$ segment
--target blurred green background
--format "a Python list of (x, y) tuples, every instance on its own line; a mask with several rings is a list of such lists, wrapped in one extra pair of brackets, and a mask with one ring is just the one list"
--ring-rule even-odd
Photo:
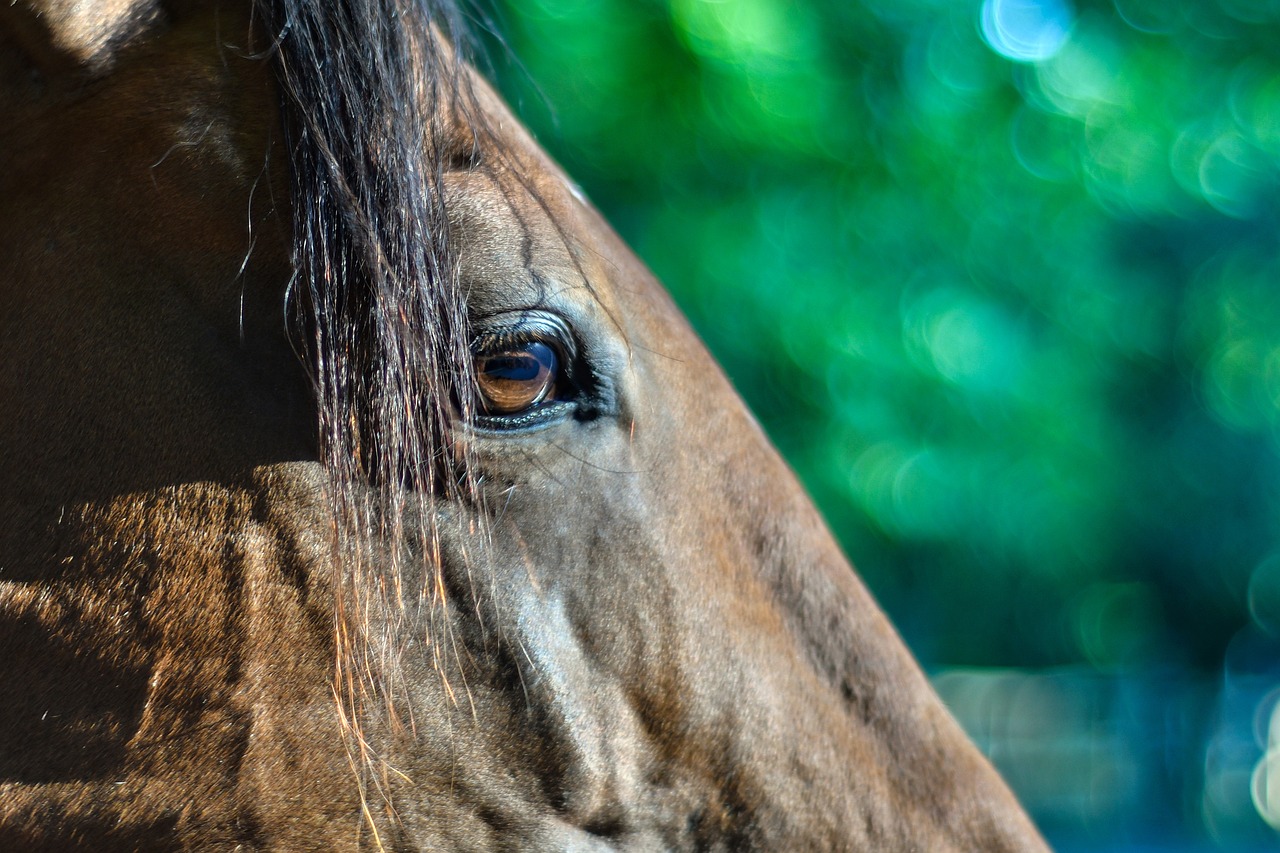
[(498, 57), (493, 74), (529, 125), (669, 288), (815, 498), (853, 561), (965, 725), (1003, 770), (1060, 850), (1267, 850), (1280, 843), (1280, 537), (1280, 0), (517, 0), (490, 10), (516, 61)]

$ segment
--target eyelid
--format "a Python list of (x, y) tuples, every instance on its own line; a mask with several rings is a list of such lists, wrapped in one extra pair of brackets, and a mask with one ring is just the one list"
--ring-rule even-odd
[(477, 324), (472, 344), (472, 352), (477, 354), (531, 342), (547, 343), (557, 349), (562, 367), (571, 378), (578, 355), (577, 342), (567, 322), (556, 315), (544, 312), (526, 312), (491, 316)]

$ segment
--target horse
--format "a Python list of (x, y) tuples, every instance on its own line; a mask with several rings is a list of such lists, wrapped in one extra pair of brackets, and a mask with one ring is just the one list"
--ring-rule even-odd
[(318, 849), (1040, 851), (1048, 848), (1001, 779), (961, 731), (843, 556), (809, 499), (663, 289), (535, 142), (469, 62), (466, 10), (429, 0), (100, 0), (20, 0), (0, 5), (0, 515), (0, 848), (11, 850), (314, 850)]

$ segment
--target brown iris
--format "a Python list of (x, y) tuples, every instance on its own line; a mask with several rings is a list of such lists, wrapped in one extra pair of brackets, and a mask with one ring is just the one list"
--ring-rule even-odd
[(475, 357), (475, 371), (481, 411), (486, 415), (497, 416), (520, 414), (555, 396), (556, 382), (559, 371), (559, 360), (554, 349), (543, 342), (530, 341), (479, 353)]

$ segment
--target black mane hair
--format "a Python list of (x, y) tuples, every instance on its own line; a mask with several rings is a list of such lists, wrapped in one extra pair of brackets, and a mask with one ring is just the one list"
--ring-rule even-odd
[(269, 19), (278, 36), (276, 59), (292, 182), (294, 297), (308, 307), (314, 345), (311, 355), (321, 404), (321, 436), (328, 462), (349, 481), (399, 484), (421, 492), (441, 486), (435, 474), (440, 439), (445, 438), (470, 367), (468, 334), (442, 188), (444, 172), (460, 163), (474, 165), (479, 138), (460, 139), (460, 128), (475, 134), (479, 119), (460, 48), (461, 15), (456, 6), (434, 0), (345, 0), (333, 3), (302, 0), (271, 0)]
[(363, 798), (371, 785), (387, 797), (381, 757), (370, 753), (369, 725), (397, 725), (399, 641), (414, 611), (443, 601), (436, 502), (443, 495), (474, 494), (470, 464), (450, 437), (454, 422), (471, 417), (472, 358), (464, 298), (451, 242), (443, 183), (448, 169), (479, 168), (480, 138), (485, 132), (465, 63), (464, 16), (458, 7), (442, 0), (260, 0), (260, 12), (271, 32), (290, 167), (295, 277), (289, 298), (300, 314), (317, 397), (321, 457), (328, 470), (337, 584), (335, 688)]

